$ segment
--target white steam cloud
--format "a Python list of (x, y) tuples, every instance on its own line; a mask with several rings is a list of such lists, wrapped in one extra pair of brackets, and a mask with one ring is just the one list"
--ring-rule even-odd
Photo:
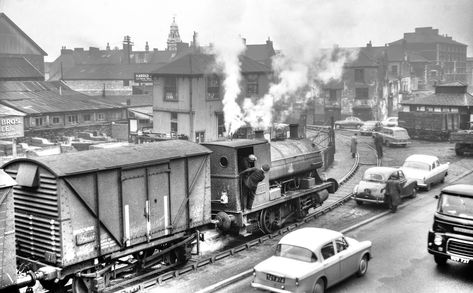
[[(225, 5), (219, 5), (218, 11), (210, 11), (207, 19), (212, 25), (201, 28), (203, 39), (211, 40), (219, 69), (225, 74), (223, 85), (226, 91), (223, 100), (226, 129), (230, 135), (240, 127), (248, 124), (255, 128), (267, 128), (274, 122), (283, 122), (294, 113), (295, 108), (302, 109), (318, 95), (320, 84), (341, 78), (344, 64), (357, 56), (356, 50), (344, 50), (332, 45), (350, 31), (350, 27), (354, 25), (347, 11), (343, 11), (343, 3), (336, 1), (300, 1), (239, 1), (235, 3), (224, 1)], [(241, 78), (239, 56), (246, 49), (239, 35), (253, 29), (266, 30), (273, 40), (275, 48), (281, 51), (272, 59), (273, 80), (268, 93), (259, 99), (241, 97)], [(261, 26), (245, 27), (246, 23), (254, 23), (255, 17), (261, 19)], [(247, 43), (262, 44), (263, 39)]]

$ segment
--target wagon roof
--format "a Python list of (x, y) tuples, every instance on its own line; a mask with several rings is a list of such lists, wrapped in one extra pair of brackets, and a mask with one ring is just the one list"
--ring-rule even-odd
[(206, 142), (202, 144), (205, 145), (213, 145), (232, 148), (238, 148), (268, 143), (268, 141), (264, 139), (259, 140), (255, 139), (237, 139), (233, 140), (218, 141), (210, 142)]
[(31, 158), (20, 158), (9, 162), (5, 165), (20, 161), (27, 161), (36, 163), (41, 165), (48, 169), (58, 177), (109, 169), (122, 168), (129, 168), (135, 166), (140, 166), (144, 164), (153, 163), (165, 162), (172, 159), (188, 157), (211, 153), (211, 151), (205, 147), (196, 143), (182, 140), (171, 140), (166, 141), (120, 147), (109, 149), (102, 149), (85, 151), (55, 155)]

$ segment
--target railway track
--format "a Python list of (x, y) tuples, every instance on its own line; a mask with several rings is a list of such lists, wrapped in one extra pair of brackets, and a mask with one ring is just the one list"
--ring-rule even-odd
[[(349, 192), (343, 187), (357, 174), (359, 170), (368, 168), (368, 165), (380, 165), (380, 160), (376, 157), (374, 148), (367, 143), (361, 143), (358, 148), (359, 152), (356, 156), (352, 166), (338, 182), (340, 187), (338, 191), (330, 196), (323, 205), (317, 208), (311, 213), (299, 221), (285, 226), (274, 233), (261, 236), (250, 240), (242, 244), (212, 254), (204, 257), (199, 257), (191, 259), (188, 264), (178, 268), (169, 270), (164, 273), (153, 271), (119, 282), (107, 288), (106, 292), (120, 292), (127, 293), (144, 291), (152, 287), (159, 286), (169, 280), (174, 279), (208, 265), (214, 264), (224, 259), (235, 255), (241, 252), (260, 245), (268, 240), (280, 237), (304, 224), (330, 212), (351, 199), (353, 195), (349, 185), (348, 188)], [(345, 146), (350, 144), (350, 136), (343, 133), (338, 133), (342, 139), (341, 142)]]

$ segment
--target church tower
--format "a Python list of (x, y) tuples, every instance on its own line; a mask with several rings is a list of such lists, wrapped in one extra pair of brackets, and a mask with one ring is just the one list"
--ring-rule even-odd
[(177, 43), (181, 43), (178, 27), (175, 21), (175, 17), (173, 17), (173, 22), (170, 27), (170, 32), (168, 36), (167, 45), (167, 50), (170, 51), (177, 51)]

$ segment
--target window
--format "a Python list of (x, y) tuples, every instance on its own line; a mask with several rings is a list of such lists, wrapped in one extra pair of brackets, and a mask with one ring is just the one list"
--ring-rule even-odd
[(218, 76), (214, 74), (213, 75), (207, 76), (207, 99), (212, 100), (219, 100), (220, 98), (220, 80)]
[(98, 113), (97, 115), (97, 119), (98, 121), (102, 121), (105, 120), (105, 116), (104, 113)]
[(328, 95), (330, 101), (336, 101), (337, 99), (337, 90), (335, 89), (329, 89), (328, 92), (329, 92)]
[(355, 82), (362, 82), (366, 81), (364, 79), (364, 69), (355, 69)]
[(195, 142), (200, 143), (205, 141), (205, 131), (199, 131), (195, 133)]
[(176, 112), (171, 112), (170, 126), (171, 132), (171, 136), (176, 135), (177, 135), (178, 129), (178, 113)]
[(38, 118), (34, 118), (35, 126), (42, 126), (43, 124), (43, 118), (41, 117), (36, 117)]
[(60, 122), (60, 118), (58, 117), (53, 117), (52, 119), (52, 123), (55, 124), (59, 124)]
[(217, 125), (218, 137), (223, 137), (226, 130), (225, 127), (224, 118), (224, 114), (222, 113), (218, 113), (216, 114), (217, 118)]
[(337, 252), (343, 251), (343, 250), (347, 249), (349, 245), (348, 244), (344, 237), (339, 237), (341, 238), (336, 239), (335, 244), (336, 244)]
[(250, 74), (246, 76), (247, 88), (247, 97), (258, 96), (258, 75), (256, 74)]
[(356, 88), (355, 91), (355, 99), (368, 99), (369, 97), (369, 91), (367, 87), (363, 88)]
[(70, 124), (74, 124), (78, 123), (78, 116), (76, 115), (69, 115), (68, 117), (68, 121)]
[(391, 73), (394, 75), (398, 75), (398, 67), (397, 65), (393, 65), (391, 68)]
[(89, 114), (84, 114), (83, 116), (83, 120), (86, 121), (90, 121), (91, 119), (91, 115)]
[[(313, 252), (308, 249), (301, 247), (285, 244), (279, 244), (277, 245), (275, 255), (280, 257), (292, 259), (310, 263), (312, 262), (316, 262), (317, 258)], [(333, 245), (332, 248), (333, 250)]]
[(324, 259), (327, 259), (335, 255), (335, 252), (334, 247), (332, 242), (329, 243), (322, 247), (321, 252)]
[(165, 78), (164, 79), (164, 99), (169, 101), (169, 100), (173, 101), (177, 100), (177, 78), (173, 77), (167, 77)]
[(123, 80), (123, 86), (129, 86), (129, 80)]

